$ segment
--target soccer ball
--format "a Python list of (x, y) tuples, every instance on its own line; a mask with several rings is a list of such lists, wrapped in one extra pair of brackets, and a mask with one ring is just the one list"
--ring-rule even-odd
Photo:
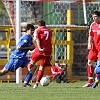
[(47, 77), (42, 77), (41, 81), (40, 79), (40, 84), (43, 86), (48, 86), (50, 83), (50, 79)]

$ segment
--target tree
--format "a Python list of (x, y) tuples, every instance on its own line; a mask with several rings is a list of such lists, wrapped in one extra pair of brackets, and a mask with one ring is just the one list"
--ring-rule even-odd
[(0, 16), (8, 16), (6, 9), (1, 0), (0, 2)]

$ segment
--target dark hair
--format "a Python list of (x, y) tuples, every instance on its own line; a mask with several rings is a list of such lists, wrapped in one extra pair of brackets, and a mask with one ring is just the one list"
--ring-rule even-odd
[(56, 60), (55, 63), (59, 63), (59, 60)]
[(98, 11), (94, 11), (93, 14), (94, 16), (94, 14), (98, 16), (99, 18), (100, 16), (100, 12)]
[(36, 23), (40, 26), (45, 26), (45, 21), (44, 20), (40, 20)]
[(30, 24), (27, 24), (26, 29), (27, 30), (31, 30), (29, 29), (35, 30), (35, 29), (34, 25)]

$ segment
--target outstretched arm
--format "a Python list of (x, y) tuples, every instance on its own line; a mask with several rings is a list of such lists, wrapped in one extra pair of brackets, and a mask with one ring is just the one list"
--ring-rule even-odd
[(34, 50), (35, 47), (34, 44), (32, 45), (30, 45), (26, 47), (17, 46), (17, 49), (20, 50)]

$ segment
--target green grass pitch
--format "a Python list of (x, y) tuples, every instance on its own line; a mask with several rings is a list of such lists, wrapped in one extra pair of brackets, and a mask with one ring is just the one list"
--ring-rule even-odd
[[(39, 86), (37, 89), (34, 89), (31, 87), (22, 88), (22, 84), (10, 83), (0, 83), (0, 100), (99, 100), (100, 98), (100, 89), (99, 85), (98, 87), (94, 89), (90, 87), (86, 88), (81, 87), (87, 82), (85, 81), (77, 81), (79, 82), (71, 83), (62, 83), (58, 84), (54, 82), (51, 82), (48, 86), (44, 87), (40, 85)], [(35, 83), (31, 84), (31, 85), (35, 85), (33, 84)]]

